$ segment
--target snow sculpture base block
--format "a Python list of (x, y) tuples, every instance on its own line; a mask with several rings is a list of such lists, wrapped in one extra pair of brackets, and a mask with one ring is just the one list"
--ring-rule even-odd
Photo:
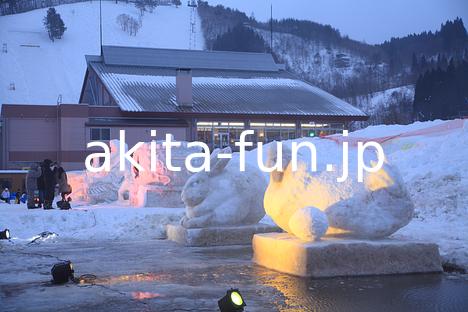
[(182, 202), (181, 197), (182, 187), (172, 187), (155, 185), (155, 186), (152, 185), (147, 187), (146, 193), (146, 197), (145, 206), (148, 207), (176, 208), (184, 207), (184, 203)]
[(188, 247), (224, 246), (233, 245), (251, 245), (254, 234), (265, 233), (278, 232), (282, 231), (278, 227), (261, 223), (253, 225), (222, 227), (218, 227), (198, 228), (188, 229), (180, 225), (173, 225), (171, 224), (167, 226), (167, 238), (178, 243)]
[(253, 261), (262, 266), (281, 272), (304, 277), (328, 277), (396, 274), (438, 272), (442, 271), (438, 246), (435, 244), (387, 239), (371, 241), (367, 240), (350, 240), (324, 237), (321, 241), (311, 242), (304, 242), (287, 233), (256, 234), (253, 239)]

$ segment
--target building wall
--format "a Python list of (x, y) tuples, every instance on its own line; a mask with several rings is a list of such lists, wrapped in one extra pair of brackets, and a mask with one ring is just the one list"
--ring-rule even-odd
[(252, 129), (256, 131), (254, 142), (268, 142), (272, 140), (282, 140), (308, 136), (328, 135), (346, 128), (346, 120), (324, 118), (317, 120), (310, 118), (297, 119), (293, 116), (267, 116), (251, 118), (253, 116), (243, 115), (210, 116), (166, 114), (160, 113), (126, 113), (113, 106), (91, 106), (83, 104), (66, 104), (62, 105), (2, 105), (3, 134), (3, 162), (0, 169), (21, 169), (29, 167), (32, 162), (40, 162), (47, 158), (58, 162), (67, 170), (75, 170), (84, 169), (86, 156), (100, 149), (87, 150), (87, 144), (92, 140), (91, 133), (93, 128), (105, 129), (110, 137), (99, 140), (119, 139), (119, 130), (126, 129), (126, 142), (131, 149), (137, 142), (148, 142), (152, 140), (149, 132), (153, 129), (157, 131), (156, 140), (164, 140), (167, 133), (172, 134), (177, 141), (205, 141), (211, 148), (222, 147), (223, 138), (232, 146), (244, 129)]
[(25, 183), (26, 171), (22, 172), (5, 171), (1, 172), (0, 170), (0, 188), (2, 191), (5, 187), (9, 187), (10, 192), (15, 192), (18, 190), (21, 192), (25, 190)]
[(157, 140), (164, 140), (166, 133), (172, 134), (176, 140), (181, 141), (187, 140), (187, 127), (181, 126), (170, 126), (126, 125), (124, 120), (121, 124), (115, 126), (101, 125), (89, 125), (90, 117), (104, 117), (115, 118), (122, 117), (119, 111), (114, 108), (104, 107), (97, 108), (86, 105), (70, 104), (65, 104), (58, 107), (54, 105), (49, 106), (43, 105), (2, 105), (3, 137), (4, 141), (2, 145), (3, 153), (3, 161), (0, 165), (0, 169), (20, 169), (27, 168), (34, 162), (40, 162), (47, 158), (58, 162), (67, 170), (77, 170), (84, 169), (86, 156), (94, 150), (87, 150), (87, 145), (91, 140), (90, 132), (92, 128), (110, 128), (110, 139), (118, 139), (120, 129), (126, 130), (126, 142), (131, 147), (140, 141), (151, 142), (150, 130), (154, 128), (157, 132)]
[[(111, 139), (120, 139), (120, 130), (125, 130), (126, 142), (130, 147), (141, 141), (144, 142), (148, 142), (154, 139), (159, 140), (164, 140), (167, 133), (168, 134), (172, 134), (175, 140), (179, 141), (183, 141), (187, 140), (187, 131), (185, 127), (152, 127), (148, 126), (140, 127), (119, 126), (115, 127), (111, 126), (87, 126), (85, 132), (86, 130), (86, 138), (87, 142), (90, 142), (90, 133), (92, 128), (106, 128), (110, 129)], [(150, 130), (156, 130), (156, 138), (152, 138), (150, 134)]]
[(57, 159), (57, 124), (56, 119), (48, 118), (8, 118), (5, 125), (6, 137), (5, 147), (8, 164), (7, 169), (20, 169), (29, 166), (30, 162), (40, 159), (44, 159), (48, 158), (53, 159)]

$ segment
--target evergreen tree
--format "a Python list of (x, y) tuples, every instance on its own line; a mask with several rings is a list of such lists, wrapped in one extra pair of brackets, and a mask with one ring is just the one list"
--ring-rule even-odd
[(63, 35), (67, 28), (66, 28), (64, 23), (60, 15), (56, 11), (54, 7), (48, 9), (47, 14), (43, 21), (45, 27), (48, 33), (50, 39), (53, 41), (56, 39), (61, 39)]
[(238, 25), (229, 30), (225, 33), (217, 38), (213, 44), (213, 50), (226, 51), (251, 52), (266, 52), (268, 49), (266, 44), (262, 37), (253, 30), (252, 29), (241, 24)]
[(412, 58), (412, 62), (411, 69), (412, 73), (417, 73), (419, 71), (419, 67), (417, 57), (415, 53), (413, 51)]
[(173, 6), (174, 4), (177, 8), (182, 5), (181, 0), (172, 0)]
[(457, 62), (452, 58), (445, 70), (439, 67), (429, 71), (419, 77), (416, 84), (413, 108), (415, 114), (415, 118), (421, 120), (444, 119), (459, 117), (468, 111), (468, 80), (468, 62), (464, 61)]

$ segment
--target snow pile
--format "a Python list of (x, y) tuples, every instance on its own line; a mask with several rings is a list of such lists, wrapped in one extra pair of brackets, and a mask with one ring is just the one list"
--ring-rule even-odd
[(101, 239), (124, 239), (128, 240), (141, 239), (160, 239), (165, 238), (165, 224), (176, 223), (182, 218), (185, 209), (179, 208), (157, 208), (133, 209), (115, 205), (84, 206), (83, 204), (72, 203), (73, 209), (68, 211), (54, 210), (28, 210), (24, 204), (18, 205), (1, 203), (0, 208), (0, 229), (9, 228), (14, 242), (21, 243), (27, 243), (33, 240), (40, 233), (46, 231), (56, 233), (59, 239), (78, 239), (83, 240), (90, 239), (94, 240)]
[[(468, 125), (468, 119), (463, 124), (459, 121), (443, 121), (438, 120), (430, 122), (419, 122), (406, 126), (395, 125), (389, 126), (375, 126), (351, 133), (352, 137), (376, 138), (396, 135), (414, 131), (427, 134), (392, 139), (383, 144), (388, 161), (398, 167), (415, 206), (415, 216), (411, 223), (397, 232), (394, 237), (431, 241), (439, 244), (442, 257), (444, 262), (456, 264), (468, 271)], [(461, 126), (452, 130), (431, 132), (431, 128), (455, 123), (460, 122)]]
[[(43, 25), (43, 21), (47, 8), (14, 15), (0, 16), (0, 44), (6, 44), (8, 53), (0, 53), (0, 103), (54, 104), (62, 95), (62, 103), (74, 103), (78, 102), (86, 67), (85, 54), (99, 55), (99, 2), (84, 2), (79, 3), (56, 6), (56, 10), (61, 16), (67, 28), (63, 38), (54, 42), (50, 41)], [(153, 13), (145, 12), (142, 21), (142, 27), (136, 36), (131, 36), (121, 30), (115, 19), (121, 14), (128, 14), (138, 19), (139, 12), (132, 3), (115, 3), (111, 1), (102, 1), (103, 23), (103, 44), (108, 45), (188, 49), (190, 41), (190, 8), (184, 5), (177, 8), (173, 6), (158, 6)], [(197, 22), (196, 36), (197, 49), (204, 49), (204, 39), (201, 30)]]
[[(467, 216), (468, 210), (468, 198), (466, 190), (468, 190), (468, 157), (468, 121), (465, 121), (462, 127), (445, 132), (438, 132), (406, 137), (400, 137), (384, 142), (383, 146), (389, 161), (397, 166), (405, 181), (415, 204), (417, 218), (426, 218), (443, 216), (452, 219), (456, 219)], [(429, 122), (418, 122), (408, 126), (376, 126), (351, 133), (351, 137), (363, 137), (370, 138), (390, 136), (417, 130), (422, 133), (429, 132), (431, 127), (452, 123), (454, 122), (438, 121)]]

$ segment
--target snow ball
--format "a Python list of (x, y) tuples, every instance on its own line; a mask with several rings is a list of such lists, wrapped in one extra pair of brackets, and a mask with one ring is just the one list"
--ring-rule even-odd
[(292, 233), (293, 234), (300, 239), (306, 241), (314, 241), (319, 240), (326, 232), (329, 226), (328, 221), (326, 214), (317, 208), (313, 207), (306, 207), (296, 211), (291, 217), (289, 221), (289, 227)]

